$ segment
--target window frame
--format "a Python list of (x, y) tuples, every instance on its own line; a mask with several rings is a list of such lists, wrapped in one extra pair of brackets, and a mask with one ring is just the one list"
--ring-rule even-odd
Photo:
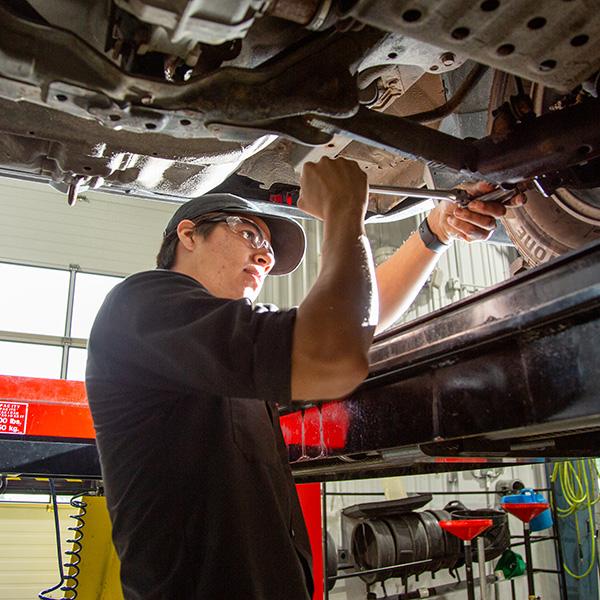
[(60, 372), (60, 379), (66, 379), (69, 365), (69, 348), (87, 349), (88, 338), (76, 338), (71, 336), (77, 278), (78, 274), (94, 275), (124, 278), (123, 273), (113, 273), (82, 270), (78, 265), (72, 264), (65, 268), (47, 265), (21, 262), (0, 259), (0, 264), (7, 264), (29, 268), (41, 268), (69, 273), (67, 297), (67, 303), (65, 309), (65, 319), (64, 330), (61, 336), (0, 330), (0, 341), (43, 345), (58, 346), (62, 348), (62, 352)]

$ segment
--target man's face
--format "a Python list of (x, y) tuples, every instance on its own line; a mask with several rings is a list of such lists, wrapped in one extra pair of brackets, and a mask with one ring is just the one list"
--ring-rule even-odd
[(218, 297), (234, 299), (247, 298), (254, 302), (260, 291), (266, 277), (274, 264), (274, 258), (269, 249), (265, 247), (257, 249), (252, 246), (248, 238), (253, 226), (257, 227), (267, 241), (271, 241), (270, 232), (265, 222), (257, 216), (240, 214), (243, 226), (234, 232), (226, 222), (217, 223), (206, 238), (196, 233), (194, 235), (197, 243), (193, 251), (193, 266), (196, 278), (214, 295)]

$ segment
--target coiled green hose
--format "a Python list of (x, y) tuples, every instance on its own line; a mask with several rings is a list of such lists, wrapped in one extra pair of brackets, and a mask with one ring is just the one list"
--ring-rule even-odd
[(594, 517), (592, 507), (600, 501), (600, 494), (593, 499), (594, 486), (589, 483), (588, 470), (600, 477), (595, 459), (579, 459), (581, 460), (560, 462), (554, 465), (550, 481), (555, 485), (557, 480), (566, 503), (566, 507), (556, 506), (557, 515), (562, 518), (574, 515), (575, 525), (578, 544), (581, 545), (581, 539), (578, 512), (587, 509), (591, 531), (591, 549), (590, 564), (582, 574), (577, 574), (569, 568), (565, 561), (562, 566), (570, 576), (578, 580), (587, 577), (591, 572), (595, 564), (596, 549)]

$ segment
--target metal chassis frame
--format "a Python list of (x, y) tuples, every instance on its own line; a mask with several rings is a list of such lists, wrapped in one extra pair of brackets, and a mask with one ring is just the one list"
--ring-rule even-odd
[[(22, 20), (0, 6), (0, 18), (4, 21), (3, 44), (6, 57), (26, 57), (33, 67), (27, 70), (18, 59), (8, 59), (8, 70), (0, 81), (0, 95), (14, 102), (17, 110), (25, 102), (44, 105), (51, 113), (56, 111), (102, 125), (99, 131), (119, 128), (130, 134), (127, 145), (144, 146), (151, 126), (151, 144), (167, 148), (160, 153), (175, 154), (168, 146), (181, 146), (180, 140), (215, 138), (226, 141), (248, 142), (266, 133), (276, 133), (310, 145), (326, 144), (336, 133), (407, 156), (446, 166), (462, 173), (498, 183), (512, 183), (588, 161), (600, 155), (600, 124), (597, 117), (600, 100), (594, 100), (523, 123), (507, 135), (488, 136), (476, 141), (458, 139), (406, 119), (372, 111), (359, 104), (355, 70), (362, 59), (386, 34), (368, 27), (358, 32), (316, 34), (298, 49), (287, 51), (255, 69), (225, 68), (183, 84), (172, 84), (130, 76), (70, 32)], [(44, 126), (43, 138), (59, 141), (63, 139), (65, 129), (60, 119), (51, 119)], [(0, 130), (16, 135), (28, 135), (5, 121)], [(98, 162), (97, 167), (92, 164), (88, 175), (103, 175), (106, 167)], [(322, 66), (315, 81), (315, 63)]]

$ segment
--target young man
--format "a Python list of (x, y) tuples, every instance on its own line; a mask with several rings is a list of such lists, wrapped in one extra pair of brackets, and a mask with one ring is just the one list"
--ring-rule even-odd
[(429, 214), (428, 224), (375, 272), (363, 226), (369, 188), (364, 174), (353, 161), (324, 159), (303, 168), (300, 208), (324, 222), (321, 271), (316, 282), (297, 309), (281, 311), (270, 305), (253, 305), (266, 275), (290, 273), (299, 263), (304, 251), (304, 235), (298, 224), (267, 209), (230, 195), (208, 195), (181, 205), (167, 226), (156, 270), (132, 275), (112, 290), (99, 312), (90, 337), (86, 386), (95, 424), (114, 542), (120, 557), (123, 591), (127, 600), (224, 600), (307, 600), (313, 594), (310, 549), (277, 417), (277, 407), (297, 402), (344, 396), (361, 383), (368, 371), (367, 353), (375, 330), (391, 324), (410, 303), (436, 263), (439, 251), (453, 238), (482, 239), (490, 234), (505, 207), (473, 201), (469, 210), (442, 204)]

